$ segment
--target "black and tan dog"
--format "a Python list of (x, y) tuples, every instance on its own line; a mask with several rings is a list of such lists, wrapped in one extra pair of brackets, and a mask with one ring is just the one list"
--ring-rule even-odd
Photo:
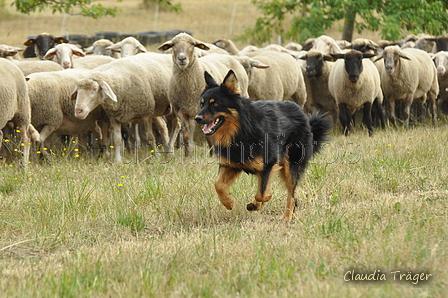
[(309, 161), (313, 154), (319, 151), (331, 128), (331, 120), (321, 114), (315, 114), (308, 118), (298, 104), (291, 101), (253, 101), (240, 95), (237, 78), (231, 69), (220, 86), (209, 74), (205, 72), (206, 87), (200, 98), (200, 111), (194, 120), (203, 125), (202, 131), (212, 142), (216, 153), (219, 157), (219, 173), (215, 184), (215, 188), (222, 204), (229, 210), (234, 207), (234, 199), (230, 192), (230, 187), (242, 171), (256, 175), (258, 179), (258, 189), (253, 202), (247, 204), (247, 210), (252, 211), (259, 210), (272, 196), (270, 189), (272, 178), (278, 170), (288, 189), (287, 206), (284, 216), (288, 220), (292, 218), (294, 207), (294, 193), (299, 180), (304, 172)]

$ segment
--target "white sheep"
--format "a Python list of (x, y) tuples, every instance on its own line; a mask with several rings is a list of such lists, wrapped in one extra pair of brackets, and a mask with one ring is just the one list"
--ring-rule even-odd
[(341, 47), (338, 44), (334, 39), (329, 36), (325, 35), (322, 35), (314, 39), (312, 49), (315, 49), (320, 51), (325, 54), (337, 53), (341, 53), (342, 51)]
[(90, 55), (82, 57), (75, 56), (77, 57), (73, 57), (73, 68), (76, 69), (93, 69), (97, 67), (111, 62), (116, 60), (116, 59), (109, 56), (97, 55)]
[(8, 46), (10, 45), (1, 44), (0, 47), (0, 58), (5, 58), (9, 60), (21, 60), (19, 55), (18, 54), (19, 52), (23, 52), (23, 49), (18, 47)]
[(305, 74), (304, 76), (307, 89), (307, 98), (305, 106), (305, 111), (310, 114), (316, 110), (321, 110), (328, 113), (332, 116), (334, 126), (337, 125), (338, 119), (338, 110), (339, 112), (338, 104), (335, 99), (331, 94), (328, 87), (328, 83), (330, 72), (334, 64), (334, 57), (327, 55), (318, 50), (312, 49), (299, 59), (305, 60)]
[[(28, 164), (30, 151), (31, 139), (39, 139), (39, 134), (38, 133), (31, 124), (31, 111), (29, 98), (25, 78), (17, 66), (6, 59), (0, 59), (0, 73), (2, 73), (2, 82), (0, 85), (0, 108), (1, 112), (0, 121), (0, 128), (4, 128), (11, 120), (20, 132), (21, 145), (20, 150), (22, 151), (23, 157), (22, 162), (25, 167)], [(0, 129), (0, 140), (3, 140), (3, 133)]]
[[(49, 148), (50, 135), (55, 133), (77, 137), (81, 137), (88, 131), (96, 131), (96, 120), (107, 121), (100, 106), (88, 115), (83, 121), (74, 116), (74, 110), (75, 102), (71, 99), (71, 95), (76, 86), (77, 81), (87, 75), (87, 71), (70, 69), (61, 71), (36, 73), (26, 76), (31, 106), (31, 122), (40, 133), (40, 143), (42, 147)], [(45, 149), (40, 151), (48, 157), (48, 153)]]
[[(139, 55), (119, 59), (91, 70), (85, 78), (78, 82), (72, 97), (76, 98), (75, 111), (75, 116), (84, 120), (92, 110), (101, 105), (108, 116), (112, 127), (115, 150), (114, 163), (122, 163), (122, 144), (121, 125), (131, 123), (144, 123), (147, 141), (154, 145), (154, 137), (152, 133), (152, 118), (158, 116), (165, 115), (170, 112), (170, 105), (168, 97), (168, 90), (171, 74), (167, 69), (165, 61), (169, 61), (171, 56), (152, 53), (145, 53)], [(168, 143), (168, 132), (166, 127), (158, 127), (164, 139), (164, 143)]]
[(109, 56), (113, 58), (120, 58), (121, 56), (119, 52), (116, 52), (106, 48), (115, 44), (111, 41), (107, 39), (100, 39), (98, 40), (97, 40), (88, 48), (85, 50), (86, 55), (100, 55)]
[(52, 61), (48, 61), (40, 60), (36, 61), (20, 60), (14, 60), (13, 62), (22, 72), (25, 77), (32, 73), (40, 72), (57, 71), (65, 69), (59, 64)]
[(415, 99), (419, 99), (419, 103), (422, 104), (429, 100), (429, 109), (432, 115), (433, 124), (435, 123), (436, 111), (436, 99), (439, 92), (439, 87), (437, 77), (437, 71), (429, 54), (423, 50), (412, 48), (402, 49), (398, 46), (387, 46), (378, 59), (384, 58), (384, 65), (380, 71), (381, 81), (381, 86), (390, 109), (389, 114), (390, 121), (394, 124), (396, 119), (395, 112), (395, 101), (400, 100), (404, 102), (404, 112), (405, 128), (409, 127), (410, 109), (412, 104)]
[(303, 107), (306, 101), (306, 86), (300, 66), (294, 58), (290, 55), (285, 53), (274, 51), (259, 51), (253, 53), (249, 56), (237, 56), (235, 57), (244, 67), (248, 75), (249, 81), (248, 91), (250, 99), (257, 100), (291, 100)]
[(221, 38), (212, 44), (222, 49), (227, 51), (230, 55), (236, 55), (245, 56), (252, 52), (267, 51), (274, 51), (286, 53), (296, 58), (298, 57), (300, 51), (292, 50), (277, 44), (270, 44), (262, 48), (257, 47), (252, 45), (247, 45), (241, 50), (238, 49), (233, 41), (229, 39)]
[(80, 48), (75, 45), (66, 43), (62, 43), (57, 45), (46, 52), (44, 59), (51, 60), (61, 65), (64, 69), (73, 68), (73, 55), (80, 57), (84, 57), (85, 53)]
[(372, 61), (365, 58), (371, 58), (375, 54), (364, 54), (356, 50), (352, 50), (344, 54), (330, 54), (333, 58), (338, 59), (330, 71), (329, 80), (329, 91), (339, 105), (339, 118), (343, 127), (343, 131), (347, 136), (351, 129), (352, 116), (358, 108), (363, 107), (364, 115), (364, 121), (368, 129), (370, 137), (373, 133), (372, 120), (371, 114), (373, 104), (375, 109), (380, 115), (384, 126), (384, 115), (382, 112), (382, 106), (383, 96), (380, 81), (380, 76), (377, 69)]
[[(193, 118), (199, 112), (199, 97), (205, 86), (204, 72), (207, 71), (218, 81), (222, 81), (230, 68), (235, 72), (242, 91), (242, 95), (247, 97), (248, 79), (247, 75), (243, 67), (236, 59), (229, 55), (213, 54), (200, 58), (195, 54), (195, 47), (204, 50), (208, 50), (208, 47), (202, 42), (185, 33), (180, 33), (171, 40), (166, 42), (157, 49), (164, 52), (172, 49), (173, 68), (169, 91), (169, 96), (174, 110), (177, 116), (184, 122), (189, 134), (183, 135), (186, 142), (186, 155), (190, 156), (193, 142), (193, 136), (196, 124)], [(170, 148), (174, 148), (174, 142), (179, 132), (179, 125), (176, 123), (170, 142)]]
[(448, 94), (446, 90), (448, 87), (448, 51), (441, 51), (437, 53), (432, 57), (437, 70), (437, 75), (439, 86), (438, 103), (438, 110), (440, 114), (442, 111), (442, 106), (444, 102), (448, 103)]
[(121, 53), (121, 57), (127, 57), (139, 54), (140, 53), (146, 53), (147, 51), (145, 47), (135, 38), (131, 36), (125, 38), (119, 42), (116, 43), (107, 47), (106, 46), (106, 50), (109, 50), (113, 52), (119, 52)]

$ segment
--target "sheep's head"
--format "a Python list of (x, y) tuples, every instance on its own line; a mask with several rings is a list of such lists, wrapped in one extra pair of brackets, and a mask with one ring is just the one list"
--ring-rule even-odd
[(46, 59), (51, 59), (55, 56), (56, 56), (56, 60), (64, 69), (73, 68), (72, 57), (74, 55), (81, 57), (85, 57), (85, 54), (81, 49), (76, 46), (71, 44), (63, 43), (64, 44), (59, 44), (57, 45), (53, 48), (47, 51), (47, 52), (43, 58)]
[(380, 46), (371, 40), (363, 38), (357, 38), (351, 42), (349, 46), (345, 47), (348, 49), (351, 49), (359, 51), (363, 53), (375, 53), (379, 51), (380, 50)]
[(314, 77), (319, 78), (323, 73), (324, 60), (325, 61), (335, 61), (336, 59), (329, 55), (325, 55), (321, 51), (312, 49), (307, 52), (307, 54), (299, 58), (299, 59), (307, 61), (306, 62), (306, 75), (309, 77)]
[(196, 47), (202, 50), (209, 50), (209, 48), (202, 42), (195, 39), (189, 35), (185, 33), (180, 33), (171, 40), (165, 43), (158, 48), (158, 50), (163, 52), (171, 49), (173, 52), (173, 61), (179, 68), (184, 69), (188, 67), (196, 58), (194, 51)]
[(132, 56), (136, 55), (140, 53), (146, 53), (147, 51), (145, 47), (135, 38), (131, 36), (130, 36), (115, 44), (110, 46), (106, 47), (106, 50), (110, 50), (114, 52), (121, 52), (121, 57), (125, 57)]
[(54, 47), (55, 44), (66, 43), (70, 41), (63, 37), (55, 37), (52, 35), (48, 33), (42, 33), (33, 38), (31, 38), (24, 42), (24, 45), (29, 46), (35, 46), (35, 52), (37, 57), (42, 60), (44, 56), (49, 49)]
[(338, 59), (344, 59), (345, 65), (345, 71), (347, 72), (349, 80), (353, 83), (355, 83), (358, 81), (361, 74), (363, 70), (363, 64), (362, 59), (366, 58), (370, 58), (374, 56), (374, 54), (364, 54), (360, 52), (355, 50), (351, 50), (351, 51), (344, 54), (330, 54), (333, 58)]
[(103, 80), (81, 79), (83, 80), (78, 81), (77, 85), (71, 96), (72, 100), (76, 100), (75, 107), (75, 117), (81, 119), (85, 119), (89, 114), (92, 111), (101, 104), (106, 98), (110, 98), (111, 100), (116, 102), (117, 98), (115, 94), (107, 82)]
[(411, 60), (408, 55), (399, 48), (401, 47), (395, 46), (389, 46), (385, 48), (383, 52), (377, 60), (381, 59), (382, 57), (384, 60), (384, 67), (387, 73), (389, 74), (393, 74), (401, 58), (402, 59)]
[(440, 51), (433, 56), (433, 60), (437, 70), (437, 74), (440, 76), (446, 75), (445, 74), (448, 67), (448, 52), (446, 51)]

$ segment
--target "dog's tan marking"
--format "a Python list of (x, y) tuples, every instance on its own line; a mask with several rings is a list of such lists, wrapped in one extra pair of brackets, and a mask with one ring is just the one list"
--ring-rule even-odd
[(234, 140), (234, 138), (238, 132), (241, 128), (241, 124), (239, 120), (239, 116), (238, 112), (234, 109), (229, 109), (231, 114), (221, 112), (212, 116), (216, 118), (220, 116), (224, 117), (224, 121), (225, 121), (222, 125), (214, 134), (210, 136), (215, 146), (220, 145), (226, 147), (230, 146), (230, 145)]
[(290, 162), (288, 157), (286, 154), (282, 162), (283, 167), (281, 173), (281, 177), (283, 181), (284, 181), (288, 192), (286, 208), (284, 215), (284, 219), (289, 220), (291, 221), (294, 210), (294, 194), (297, 182), (294, 182), (294, 180), (291, 176), (290, 166)]
[(227, 78), (223, 83), (229, 90), (231, 92), (235, 94), (241, 94), (241, 90), (240, 90), (238, 81), (234, 73), (232, 75), (227, 77)]
[(220, 158), (220, 164), (229, 167), (236, 169), (242, 170), (246, 170), (249, 172), (260, 172), (262, 171), (264, 166), (263, 159), (262, 157), (257, 157), (252, 160), (248, 161), (246, 161), (243, 163), (237, 163), (229, 161), (226, 157), (222, 156)]
[(211, 104), (215, 102), (215, 99), (210, 99), (209, 103), (210, 101), (210, 105)]
[(204, 103), (205, 101), (203, 97), (201, 100), (201, 103)]
[(234, 206), (235, 201), (233, 197), (230, 192), (230, 187), (234, 182), (241, 172), (240, 170), (225, 166), (221, 166), (219, 169), (219, 173), (217, 178), (215, 182), (215, 189), (222, 204), (230, 211)]

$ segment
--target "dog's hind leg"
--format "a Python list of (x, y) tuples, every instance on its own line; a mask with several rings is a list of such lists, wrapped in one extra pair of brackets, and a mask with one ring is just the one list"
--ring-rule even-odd
[(271, 186), (272, 178), (281, 168), (277, 163), (273, 166), (267, 165), (264, 166), (263, 171), (257, 174), (258, 180), (258, 189), (253, 202), (247, 204), (246, 209), (249, 211), (256, 211), (261, 209), (264, 204), (271, 199), (272, 195), (270, 187)]
[(285, 212), (283, 218), (287, 220), (291, 220), (294, 212), (295, 204), (296, 203), (294, 198), (295, 192), (299, 179), (298, 178), (300, 177), (293, 177), (299, 175), (292, 175), (291, 166), (289, 162), (289, 160), (285, 160), (281, 173), (281, 176), (284, 181), (285, 182), (288, 194), (287, 197), (287, 203)]
[(215, 188), (219, 198), (222, 204), (230, 211), (234, 206), (235, 201), (233, 197), (230, 192), (230, 188), (233, 183), (242, 171), (240, 170), (225, 166), (220, 166), (218, 176), (215, 182)]

